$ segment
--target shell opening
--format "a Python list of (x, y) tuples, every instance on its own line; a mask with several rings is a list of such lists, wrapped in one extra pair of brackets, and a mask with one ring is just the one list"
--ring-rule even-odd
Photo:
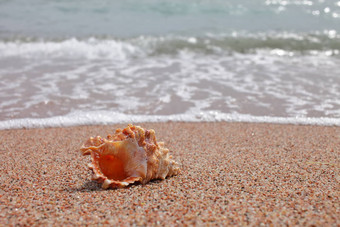
[(125, 167), (124, 162), (120, 159), (116, 157), (113, 155), (101, 155), (98, 160), (100, 170), (108, 179), (117, 181), (121, 181), (127, 178), (128, 176), (124, 169)]

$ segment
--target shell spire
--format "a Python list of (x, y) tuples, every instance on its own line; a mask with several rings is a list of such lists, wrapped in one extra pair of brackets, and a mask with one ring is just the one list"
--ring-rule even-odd
[(154, 179), (164, 179), (171, 176), (179, 174), (180, 171), (178, 163), (173, 160), (163, 142), (157, 142), (154, 129), (146, 130), (140, 127), (129, 124), (125, 129), (117, 129), (113, 135), (108, 135), (106, 139), (99, 136), (90, 138), (84, 143), (80, 149), (83, 155), (91, 155), (91, 162), (88, 166), (92, 170), (93, 174), (92, 179), (102, 183), (103, 189), (110, 188), (124, 187), (130, 184), (137, 182), (145, 184)]

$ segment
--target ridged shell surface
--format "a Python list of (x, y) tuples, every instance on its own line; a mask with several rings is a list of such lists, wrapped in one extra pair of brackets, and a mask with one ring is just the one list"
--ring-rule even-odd
[(154, 179), (164, 179), (173, 175), (177, 175), (180, 171), (178, 163), (174, 161), (169, 154), (169, 150), (164, 147), (164, 143), (156, 141), (155, 130), (146, 130), (139, 126), (129, 125), (124, 129), (117, 129), (113, 135), (108, 135), (106, 139), (99, 136), (90, 138), (84, 143), (80, 149), (83, 155), (91, 155), (91, 162), (88, 167), (93, 171), (93, 175), (92, 179), (102, 183), (103, 189), (110, 188), (124, 187), (130, 184), (137, 182), (145, 184)]

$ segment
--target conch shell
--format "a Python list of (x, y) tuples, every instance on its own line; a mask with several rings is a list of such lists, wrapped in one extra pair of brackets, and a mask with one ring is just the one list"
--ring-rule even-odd
[(163, 142), (156, 142), (155, 130), (146, 130), (140, 127), (129, 124), (127, 128), (123, 129), (117, 129), (114, 135), (108, 135), (106, 139), (99, 136), (94, 138), (92, 137), (85, 142), (80, 149), (83, 155), (91, 155), (91, 162), (88, 166), (93, 171), (93, 175), (92, 179), (102, 183), (102, 188), (106, 189), (110, 187), (112, 188), (123, 187), (136, 182), (140, 182), (144, 184), (154, 179), (164, 179), (171, 176), (176, 175), (180, 172), (178, 163), (171, 159), (172, 157), (168, 155), (169, 150), (165, 148)]

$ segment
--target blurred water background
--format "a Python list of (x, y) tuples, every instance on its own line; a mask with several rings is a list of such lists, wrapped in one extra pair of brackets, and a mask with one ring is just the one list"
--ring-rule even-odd
[(114, 1), (104, 0), (0, 0), (0, 128), (93, 124), (150, 121), (229, 121), (272, 122), (340, 125), (340, 1), (334, 0), (187, 0), (118, 0)]

